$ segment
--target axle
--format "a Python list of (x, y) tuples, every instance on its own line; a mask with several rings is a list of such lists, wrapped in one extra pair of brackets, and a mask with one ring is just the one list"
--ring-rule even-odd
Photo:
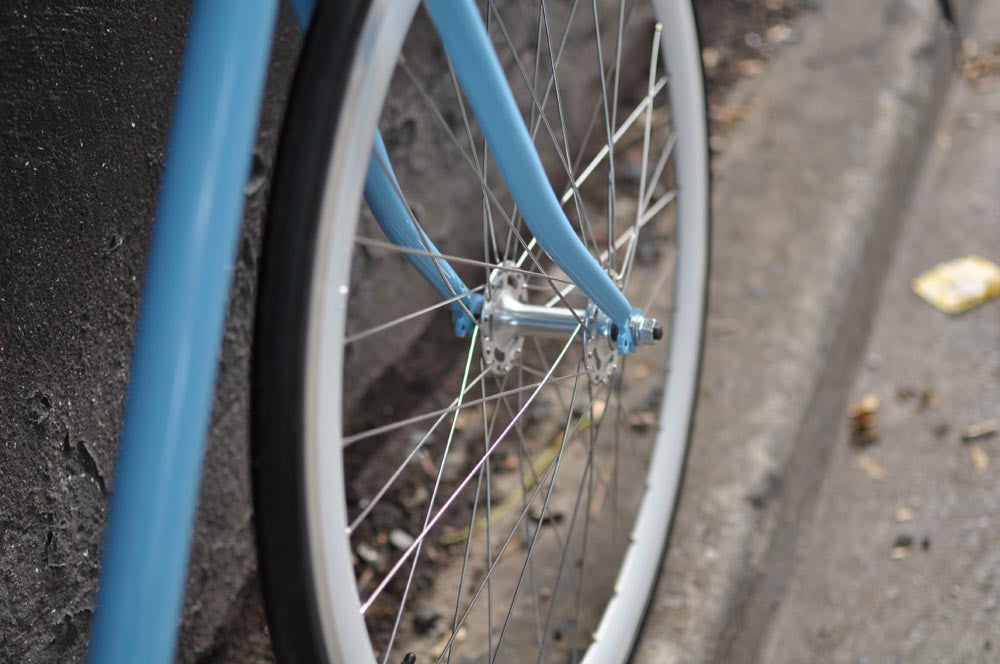
[[(525, 337), (566, 339), (580, 327), (584, 344), (586, 366), (592, 377), (601, 382), (608, 380), (618, 368), (618, 349), (619, 327), (592, 303), (585, 309), (539, 306), (526, 303), (525, 275), (500, 267), (491, 274), (489, 294), (483, 304), (480, 321), (483, 354), (488, 364), (498, 373), (506, 373), (521, 354)], [(635, 314), (629, 322), (631, 336), (638, 345), (651, 345), (662, 338), (663, 332), (656, 320)]]

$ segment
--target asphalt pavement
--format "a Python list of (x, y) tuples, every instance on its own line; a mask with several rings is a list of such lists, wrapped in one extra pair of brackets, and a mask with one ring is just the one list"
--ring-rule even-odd
[(791, 578), (759, 660), (771, 663), (826, 662), (862, 663), (917, 662), (1000, 662), (1000, 438), (994, 435), (963, 443), (962, 434), (977, 426), (984, 432), (993, 427), (987, 422), (1000, 416), (1000, 300), (990, 301), (956, 317), (941, 313), (910, 292), (912, 279), (938, 262), (974, 254), (1000, 262), (1000, 72), (987, 75), (986, 62), (1000, 63), (1000, 3), (984, 3), (965, 37), (963, 78), (952, 86), (913, 200), (904, 217), (900, 238), (879, 301), (863, 366), (849, 392), (853, 399), (873, 392), (881, 399), (876, 418), (880, 438), (862, 451), (851, 447), (844, 417), (815, 510), (788, 571)]
[[(1000, 36), (1000, 7), (959, 3), (955, 13), (964, 35), (947, 23), (940, 3), (928, 0), (840, 1), (801, 19), (801, 43), (781, 53), (761, 79), (746, 82), (729, 94), (725, 116), (740, 118), (722, 133), (722, 152), (715, 164), (715, 238), (705, 370), (693, 447), (672, 543), (636, 662), (1000, 662), (1000, 553), (996, 524), (1000, 439), (984, 439), (974, 447), (959, 440), (964, 428), (999, 415), (1000, 300), (955, 318), (941, 313), (911, 293), (911, 279), (938, 262), (974, 253), (1000, 261), (1000, 112), (1000, 73), (986, 67), (967, 81), (956, 65), (963, 35), (983, 63)], [(848, 443), (848, 404), (871, 391), (879, 394), (879, 440), (861, 452)]]

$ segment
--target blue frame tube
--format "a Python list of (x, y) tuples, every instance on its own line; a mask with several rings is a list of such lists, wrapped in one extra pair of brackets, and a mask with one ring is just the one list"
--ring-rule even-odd
[[(412, 217), (401, 196), (399, 183), (392, 168), (381, 134), (376, 132), (373, 153), (369, 161), (364, 189), (365, 198), (383, 232), (395, 244), (436, 254), (438, 250)], [(470, 290), (444, 258), (432, 258), (425, 255), (405, 254), (406, 258), (445, 300), (466, 293)], [(470, 318), (469, 313), (478, 318), (484, 298), (479, 293), (470, 293), (459, 301), (453, 301), (450, 305), (456, 335), (461, 338), (467, 336), (475, 328), (475, 321)]]
[(550, 184), (476, 6), (473, 0), (424, 0), (424, 4), (447, 52), (509, 190), (529, 228), (547, 254), (618, 327), (618, 350), (623, 353), (635, 351), (635, 346), (630, 322), (640, 311), (635, 309), (578, 238), (564, 212)]
[[(391, 164), (381, 133), (376, 130), (372, 155), (367, 166), (364, 196), (378, 224), (390, 241), (395, 244), (435, 254), (440, 252), (414, 219), (401, 194), (401, 189)], [(474, 328), (483, 303), (483, 296), (470, 290), (446, 259), (414, 254), (405, 254), (406, 259), (438, 293), (445, 300), (468, 292), (467, 296), (449, 304), (453, 321), (455, 334), (460, 338), (466, 337)], [(291, 0), (292, 8), (301, 29), (305, 34), (315, 9), (315, 0)]]
[(172, 658), (181, 605), (218, 357), (249, 169), (277, 9), (277, 0), (198, 0), (193, 9), (154, 229), (135, 346), (100, 581), (97, 610), (92, 629), (89, 661), (93, 664), (167, 664)]

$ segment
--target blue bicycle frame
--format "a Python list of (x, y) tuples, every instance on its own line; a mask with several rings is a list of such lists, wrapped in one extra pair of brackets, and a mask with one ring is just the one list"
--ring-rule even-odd
[[(231, 271), (242, 215), (244, 183), (248, 175), (279, 0), (197, 0), (193, 13), (168, 148), (138, 326), (89, 656), (93, 664), (167, 663), (172, 659), (179, 617)], [(551, 258), (619, 329), (617, 342), (620, 353), (635, 350), (632, 325), (641, 317), (576, 236), (549, 183), (473, 0), (424, 0), (427, 8), (509, 189), (532, 233)], [(425, 252), (410, 261), (443, 297), (456, 298), (451, 304), (459, 336), (471, 330), (482, 297), (471, 293), (420, 230), (406, 207), (380, 139), (376, 137), (364, 195), (390, 240)], [(315, 0), (292, 0), (300, 25), (307, 26)]]

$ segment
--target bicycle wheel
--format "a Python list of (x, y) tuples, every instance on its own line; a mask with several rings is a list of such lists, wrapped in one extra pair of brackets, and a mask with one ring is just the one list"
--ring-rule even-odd
[(403, 194), (417, 221), (471, 288), (493, 302), (503, 291), (524, 304), (562, 308), (584, 317), (590, 303), (534, 244), (512, 204), (430, 24), (415, 0), (320, 3), (301, 56), (279, 153), (261, 267), (253, 365), (252, 448), (257, 537), (269, 626), (279, 661), (377, 662), (432, 662), (625, 662), (634, 646), (659, 571), (677, 501), (697, 389), (705, 306), (709, 236), (707, 143), (702, 73), (693, 14), (688, 0), (492, 1), (482, 14), (551, 181), (581, 237), (634, 303), (665, 324), (664, 339), (627, 358), (596, 348), (584, 330), (547, 337), (507, 334), (502, 349), (485, 316), (470, 337), (455, 339), (445, 303), (405, 260), (405, 251), (385, 240), (361, 199), (375, 128), (382, 131)]

